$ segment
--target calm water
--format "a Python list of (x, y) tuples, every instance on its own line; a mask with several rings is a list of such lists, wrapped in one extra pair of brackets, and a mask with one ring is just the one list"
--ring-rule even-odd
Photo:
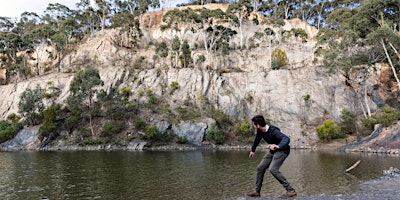
[[(83, 152), (0, 152), (0, 199), (145, 199), (226, 199), (244, 196), (243, 194), (254, 187), (256, 165), (266, 152), (262, 151), (256, 152), (256, 158), (248, 159), (248, 151), (181, 151), (153, 152), (149, 151), (137, 152), (122, 151), (102, 152), (81, 151)], [(281, 169), (281, 170), (296, 189), (300, 196), (311, 195), (348, 193), (357, 189), (357, 184), (361, 181), (375, 178), (382, 175), (382, 171), (392, 166), (400, 168), (400, 157), (369, 154), (348, 154), (332, 152), (316, 152), (309, 150), (293, 150)], [(270, 174), (266, 172), (262, 196), (279, 195), (285, 191)], [(349, 173), (342, 172), (358, 160), (362, 160), (359, 165)]]

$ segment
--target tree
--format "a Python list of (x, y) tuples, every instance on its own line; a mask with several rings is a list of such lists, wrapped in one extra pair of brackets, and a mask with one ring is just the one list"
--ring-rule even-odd
[(192, 60), (191, 54), (190, 47), (187, 40), (185, 40), (182, 45), (182, 53), (179, 58), (180, 58), (181, 64), (181, 66), (184, 68), (188, 68), (193, 62), (193, 58)]
[[(365, 82), (374, 64), (383, 61), (387, 58), (392, 57), (387, 53), (385, 54), (385, 48), (387, 40), (391, 37), (390, 41), (396, 41), (396, 47), (399, 41), (398, 36), (394, 36), (387, 28), (386, 31), (382, 28), (385, 24), (393, 30), (398, 29), (397, 22), (392, 20), (400, 18), (400, 12), (398, 12), (398, 1), (392, 0), (367, 0), (362, 2), (360, 6), (353, 9), (347, 8), (343, 8), (337, 9), (330, 13), (327, 18), (328, 28), (321, 29), (318, 34), (318, 42), (326, 47), (321, 47), (323, 50), (324, 64), (332, 72), (341, 72), (346, 79), (347, 84), (353, 88), (360, 100), (360, 104), (363, 109), (365, 117), (367, 117), (365, 110), (366, 109), (369, 117), (371, 115), (367, 100), (368, 89)], [(361, 99), (364, 100), (366, 108), (364, 108)]]
[(9, 32), (10, 32), (14, 29), (15, 25), (15, 23), (11, 18), (7, 17), (1, 17), (0, 15), (0, 31)]
[(97, 16), (92, 6), (91, 8), (90, 0), (81, 0), (75, 5), (79, 8), (76, 12), (76, 17), (80, 22), (81, 27), (80, 27), (83, 31), (84, 34), (92, 34), (98, 29), (99, 29), (101, 23), (99, 18)]
[(79, 104), (84, 105), (89, 113), (90, 127), (92, 135), (93, 136), (95, 135), (94, 132), (92, 120), (92, 105), (94, 97), (97, 95), (98, 91), (97, 86), (101, 86), (105, 83), (101, 80), (98, 69), (91, 67), (87, 67), (84, 69), (78, 71), (71, 82), (70, 87), (71, 96), (66, 100), (70, 102), (69, 105), (76, 103)]
[[(174, 9), (169, 11), (164, 15), (163, 20), (164, 24), (161, 28), (163, 30), (168, 29), (172, 29), (178, 31), (184, 29), (183, 33), (189, 30), (195, 33), (199, 33), (201, 37), (206, 53), (210, 54), (219, 40), (221, 39), (228, 29), (221, 25), (221, 24), (226, 23), (233, 23), (236, 16), (223, 12), (221, 9), (211, 10), (205, 8), (193, 10), (189, 8), (184, 10)], [(223, 30), (216, 30), (221, 28), (221, 27), (224, 27)]]
[(162, 41), (164, 42), (161, 42), (161, 43), (157, 45), (155, 52), (158, 55), (162, 58), (163, 64), (164, 62), (166, 57), (168, 57), (169, 51), (168, 47), (166, 43), (167, 42)]
[(18, 104), (19, 114), (20, 112), (21, 116), (25, 117), (26, 123), (29, 125), (34, 125), (39, 124), (42, 118), (43, 112), (44, 111), (43, 96), (42, 90), (39, 85), (36, 85), (35, 89), (33, 89), (33, 90), (29, 88), (24, 91), (20, 96), (20, 100)]
[(111, 3), (109, 0), (95, 0), (95, 4), (97, 5), (97, 10), (95, 10), (95, 12), (97, 16), (100, 20), (101, 21), (101, 25), (100, 26), (102, 30), (104, 30), (106, 26), (106, 20), (108, 19), (111, 12), (111, 8), (112, 4)]
[(240, 47), (242, 50), (243, 46), (243, 29), (242, 31), (244, 20), (248, 19), (252, 11), (251, 3), (250, 0), (240, 0), (237, 2), (233, 2), (235, 3), (230, 4), (227, 10), (227, 13), (231, 13), (236, 15), (237, 19), (234, 20), (237, 21), (239, 26), (240, 38)]

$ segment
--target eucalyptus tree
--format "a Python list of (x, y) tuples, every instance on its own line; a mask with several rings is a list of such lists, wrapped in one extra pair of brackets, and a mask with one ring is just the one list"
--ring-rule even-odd
[(35, 85), (37, 86), (33, 89), (28, 88), (23, 92), (21, 93), (18, 104), (18, 112), (24, 117), (27, 124), (30, 125), (34, 125), (39, 124), (43, 116), (43, 112), (45, 108), (43, 101), (43, 92), (39, 85)]
[(0, 32), (0, 53), (5, 55), (7, 57), (6, 60), (10, 62), (11, 62), (15, 61), (17, 54), (17, 52), (23, 49), (24, 45), (22, 38), (17, 33), (4, 31), (2, 32)]
[(78, 9), (77, 11), (76, 9), (76, 20), (79, 21), (80, 27), (80, 29), (82, 29), (83, 34), (93, 34), (96, 30), (100, 29), (101, 23), (100, 19), (97, 16), (95, 11), (90, 2), (92, 2), (89, 0), (80, 0), (76, 5)]
[(96, 16), (100, 19), (101, 23), (101, 28), (103, 31), (106, 27), (106, 21), (110, 18), (112, 5), (112, 1), (110, 0), (95, 0), (95, 5), (94, 10), (96, 14)]
[(160, 4), (159, 0), (115, 0), (114, 5), (115, 3), (114, 15), (111, 20), (112, 27), (120, 27), (120, 35), (126, 34), (128, 42), (129, 40), (132, 48), (133, 47), (137, 46), (139, 40), (143, 35), (142, 30), (139, 28), (142, 23), (142, 15), (146, 12), (151, 8), (159, 8)]
[(163, 17), (163, 21), (164, 23), (161, 28), (163, 30), (170, 29), (183, 33), (190, 31), (194, 33), (198, 33), (202, 39), (203, 45), (207, 54), (210, 54), (217, 44), (219, 40), (223, 38), (223, 36), (229, 29), (223, 25), (231, 25), (235, 23), (236, 16), (225, 12), (220, 9), (212, 10), (204, 8), (200, 9), (193, 10), (189, 8), (184, 10), (175, 9), (168, 11)]
[[(397, 23), (395, 20), (400, 16), (399, 7), (399, 2), (396, 0), (364, 0), (359, 6), (354, 8), (346, 7), (336, 9), (329, 14), (327, 20), (327, 27), (320, 30), (318, 34), (318, 41), (321, 46), (324, 65), (328, 67), (330, 71), (341, 72), (346, 78), (347, 82), (365, 102), (366, 109), (369, 116), (370, 114), (367, 102), (367, 87), (365, 82), (375, 63), (382, 62), (389, 62), (389, 57), (395, 59), (396, 57), (390, 56), (389, 52), (386, 53), (385, 47), (390, 44), (396, 49), (400, 49), (399, 39), (392, 33), (398, 31)], [(399, 63), (395, 63), (393, 68), (399, 69)], [(389, 29), (383, 29), (386, 25)], [(392, 29), (392, 32), (387, 31)]]
[(92, 136), (95, 135), (93, 127), (93, 101), (99, 91), (97, 86), (103, 86), (104, 84), (100, 77), (98, 69), (90, 66), (78, 71), (71, 82), (69, 92), (70, 90), (70, 95), (67, 99), (67, 104), (72, 113), (77, 114), (79, 118), (84, 119), (86, 115), (86, 110), (89, 114), (89, 122)]
[(51, 28), (54, 32), (53, 34), (49, 36), (50, 42), (54, 46), (56, 50), (57, 64), (58, 69), (60, 72), (60, 65), (62, 57), (63, 57), (68, 45), (71, 44), (73, 38), (80, 38), (79, 24), (75, 21), (75, 12), (64, 5), (58, 3), (52, 4), (50, 3), (45, 10), (45, 14), (42, 18), (46, 24), (49, 24)]
[(1, 17), (0, 15), (0, 31), (11, 32), (12, 32), (15, 27), (15, 22), (12, 18), (8, 17)]
[(267, 0), (262, 3), (260, 7), (260, 11), (266, 14), (271, 17), (275, 18), (288, 19), (292, 18), (294, 9), (299, 7), (299, 1), (297, 0)]
[(235, 15), (238, 18), (234, 20), (238, 22), (240, 37), (240, 47), (242, 50), (243, 46), (243, 25), (244, 21), (248, 19), (250, 16), (253, 10), (251, 4), (251, 0), (240, 0), (237, 2), (233, 2), (235, 3), (230, 4), (227, 10), (227, 13), (231, 13)]

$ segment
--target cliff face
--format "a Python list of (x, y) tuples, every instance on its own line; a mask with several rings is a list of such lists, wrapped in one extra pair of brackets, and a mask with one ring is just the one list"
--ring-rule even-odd
[[(102, 88), (108, 91), (114, 86), (124, 86), (132, 89), (133, 99), (139, 99), (138, 90), (151, 89), (155, 95), (163, 96), (171, 106), (182, 105), (185, 98), (189, 97), (200, 105), (199, 97), (204, 96), (217, 107), (230, 116), (241, 118), (250, 118), (256, 114), (263, 114), (275, 125), (291, 137), (293, 147), (307, 147), (314, 143), (317, 139), (315, 128), (328, 118), (339, 120), (340, 113), (344, 108), (358, 114), (362, 114), (362, 109), (360, 101), (354, 91), (349, 87), (345, 85), (345, 79), (339, 74), (327, 75), (323, 67), (313, 65), (316, 29), (298, 20), (287, 21), (283, 29), (302, 28), (307, 31), (309, 37), (307, 43), (293, 38), (284, 43), (275, 42), (273, 48), (277, 47), (285, 51), (289, 60), (289, 65), (277, 70), (272, 70), (269, 64), (270, 47), (268, 43), (262, 43), (256, 48), (248, 50), (233, 50), (226, 56), (207, 56), (206, 62), (193, 68), (181, 68), (165, 67), (166, 64), (153, 66), (151, 60), (155, 49), (139, 49), (134, 53), (130, 50), (114, 47), (113, 42), (118, 30), (107, 30), (99, 32), (85, 42), (76, 47), (76, 51), (64, 57), (61, 67), (61, 72), (54, 72), (17, 83), (0, 86), (0, 119), (5, 119), (9, 114), (18, 112), (19, 95), (28, 88), (33, 88), (38, 84), (46, 88), (46, 83), (50, 82), (61, 91), (60, 95), (50, 101), (60, 103), (68, 96), (69, 85), (74, 75), (73, 71), (76, 66), (92, 65), (99, 68), (101, 78), (105, 84)], [(372, 86), (381, 85), (382, 72), (391, 71), (385, 66), (377, 66), (377, 70), (370, 75), (367, 82), (370, 94), (366, 100), (372, 112), (378, 109), (378, 102), (386, 97), (381, 91)], [(161, 32), (157, 26), (163, 11), (153, 12), (153, 24), (144, 31), (144, 40), (153, 41), (170, 40), (174, 34), (173, 32)], [(246, 23), (244, 37), (246, 42), (257, 31), (265, 28)], [(148, 62), (148, 66), (138, 70), (128, 70), (139, 56), (144, 56)], [(165, 93), (172, 82), (178, 82), (180, 87), (172, 95)], [(181, 37), (188, 38), (193, 43), (198, 38), (189, 33)], [(193, 58), (202, 54), (201, 50), (192, 50)]]

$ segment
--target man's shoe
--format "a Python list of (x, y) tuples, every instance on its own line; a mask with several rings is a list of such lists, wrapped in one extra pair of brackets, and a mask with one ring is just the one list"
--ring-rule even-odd
[(260, 193), (256, 191), (249, 191), (251, 192), (247, 192), (246, 195), (250, 197), (260, 197)]
[(294, 190), (289, 190), (284, 194), (280, 197), (287, 198), (293, 197), (297, 195), (296, 191), (293, 189)]

